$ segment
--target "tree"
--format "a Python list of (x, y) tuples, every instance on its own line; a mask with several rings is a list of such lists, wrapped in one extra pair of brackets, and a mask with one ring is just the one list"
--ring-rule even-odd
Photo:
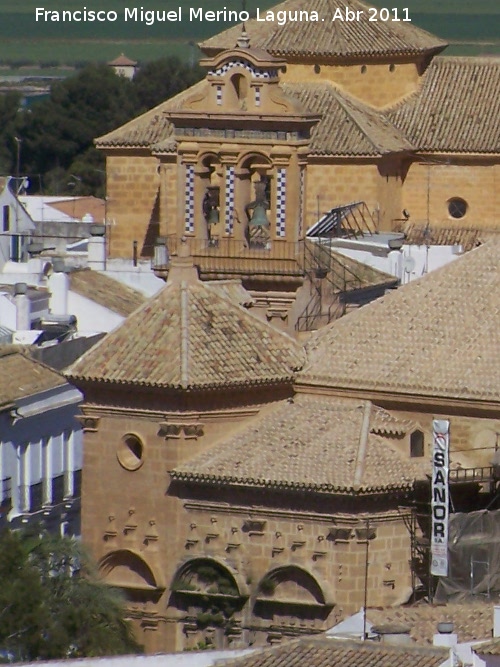
[(197, 65), (193, 66), (183, 62), (175, 56), (164, 58), (150, 62), (141, 67), (132, 82), (134, 87), (139, 105), (138, 113), (154, 107), (189, 87), (203, 78), (205, 71)]
[(68, 187), (74, 162), (78, 158), (80, 167), (83, 160), (86, 172), (85, 178), (77, 174), (82, 180), (84, 191), (94, 190), (95, 182), (103, 182), (93, 175), (87, 184), (88, 176), (92, 169), (104, 169), (104, 157), (93, 147), (93, 140), (131, 119), (136, 113), (138, 105), (131, 82), (117, 75), (107, 66), (87, 66), (75, 75), (54, 84), (51, 89), (50, 98), (23, 111), (18, 115), (17, 132), (22, 139), (21, 171), (26, 174), (51, 174), (44, 186), (53, 194), (72, 194)]
[(104, 156), (94, 148), (94, 139), (117, 128), (146, 110), (162, 102), (195, 83), (204, 76), (201, 68), (188, 65), (173, 56), (146, 64), (138, 73), (132, 82), (118, 75), (108, 65), (89, 65), (75, 75), (52, 84), (50, 98), (19, 111), (20, 96), (0, 96), (0, 173), (14, 173), (18, 151), (14, 136), (21, 138), (20, 173), (31, 177), (31, 192), (41, 190), (48, 194), (82, 195), (91, 194), (104, 197)]
[(16, 134), (16, 120), (21, 102), (21, 97), (19, 93), (15, 92), (8, 92), (0, 96), (0, 174), (11, 174), (15, 173), (17, 153), (17, 145), (14, 138)]
[(0, 654), (12, 661), (30, 661), (40, 659), (74, 658), (137, 653), (140, 649), (125, 618), (124, 602), (119, 593), (99, 580), (90, 560), (76, 540), (26, 532), (5, 530), (0, 537)]

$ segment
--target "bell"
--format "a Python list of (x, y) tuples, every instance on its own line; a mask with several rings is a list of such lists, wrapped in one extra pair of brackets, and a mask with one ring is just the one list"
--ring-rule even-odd
[(210, 226), (219, 223), (219, 213), (218, 209), (214, 208), (212, 208), (209, 213), (207, 221), (207, 224)]
[(270, 222), (267, 217), (265, 208), (261, 203), (254, 208), (251, 219), (248, 224), (253, 227), (270, 227)]

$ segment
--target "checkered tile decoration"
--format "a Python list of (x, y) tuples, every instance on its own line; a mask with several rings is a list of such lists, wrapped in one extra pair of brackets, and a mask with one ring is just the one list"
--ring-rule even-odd
[(256, 106), (260, 106), (261, 102), (261, 91), (260, 87), (256, 87), (255, 90), (255, 104)]
[(185, 194), (185, 232), (190, 233), (194, 233), (194, 165), (188, 164), (186, 167)]
[(299, 202), (299, 209), (298, 232), (298, 238), (301, 238), (303, 231), (304, 210), (305, 204), (305, 169), (301, 167), (300, 174), (300, 179)]
[(216, 91), (216, 99), (217, 105), (222, 105), (222, 86), (217, 86)]
[(235, 67), (240, 66), (247, 70), (254, 78), (261, 79), (277, 78), (277, 69), (269, 69), (267, 70), (253, 67), (249, 62), (242, 59), (237, 60), (228, 62), (215, 70), (211, 70), (208, 74), (218, 76), (223, 76), (226, 72)]
[(281, 168), (277, 170), (276, 204), (276, 237), (284, 237), (286, 233), (286, 172), (286, 168)]
[(233, 218), (235, 198), (235, 167), (231, 165), (226, 167), (225, 182), (225, 233), (232, 236), (233, 230)]

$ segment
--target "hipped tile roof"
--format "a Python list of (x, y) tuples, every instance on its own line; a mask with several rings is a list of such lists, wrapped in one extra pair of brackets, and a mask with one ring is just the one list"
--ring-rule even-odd
[(475, 644), (472, 648), (476, 654), (481, 655), (500, 656), (500, 638), (496, 638), (486, 642)]
[(405, 234), (405, 243), (409, 245), (428, 245), (451, 246), (457, 245), (462, 247), (463, 251), (467, 251), (480, 245), (491, 239), (500, 238), (500, 230), (480, 228), (472, 228), (452, 226), (448, 227), (436, 226), (409, 222), (400, 226), (398, 230)]
[(202, 80), (193, 86), (173, 97), (107, 134), (95, 139), (95, 145), (99, 148), (113, 148), (126, 146), (132, 148), (148, 148), (167, 139), (172, 136), (173, 126), (165, 116), (164, 111), (172, 111), (181, 109), (186, 99), (206, 86), (206, 82)]
[(434, 59), (425, 74), (420, 90), (387, 113), (388, 118), (420, 151), (437, 152), (492, 154), (500, 154), (500, 58), (455, 58), (439, 57)]
[[(369, 402), (349, 399), (336, 399), (298, 394), (293, 401), (284, 401), (240, 432), (207, 452), (177, 467), (171, 474), (173, 479), (206, 483), (291, 489), (307, 489), (324, 493), (381, 492), (385, 490), (409, 488), (415, 479), (424, 477), (427, 471), (426, 462), (404, 457), (385, 440), (371, 432), (372, 419), (376, 427), (379, 409)], [(405, 433), (405, 423), (398, 427)]]
[(70, 290), (82, 296), (92, 300), (102, 306), (124, 317), (128, 316), (141, 305), (145, 302), (146, 298), (143, 294), (124, 284), (102, 273), (88, 269), (73, 271), (69, 274)]
[(442, 649), (436, 649), (408, 646), (394, 646), (372, 642), (360, 642), (319, 638), (309, 638), (289, 641), (275, 647), (258, 650), (248, 655), (219, 663), (229, 667), (317, 667), (440, 667), (449, 656), (449, 651)]
[(32, 396), (67, 384), (66, 380), (62, 375), (11, 346), (0, 348), (0, 376), (2, 380), (0, 384), (0, 407), (14, 404), (18, 400)]
[(299, 382), (360, 390), (377, 390), (396, 393), (469, 400), (500, 401), (500, 244), (493, 240), (468, 253), (446, 266), (392, 292), (313, 334), (308, 345), (308, 364), (298, 378)]
[(185, 389), (223, 387), (290, 381), (304, 362), (302, 349), (288, 336), (271, 328), (234, 302), (220, 295), (217, 290), (199, 281), (192, 283), (181, 280), (174, 280), (136, 311), (120, 326), (79, 359), (66, 373), (69, 377), (115, 383)]
[[(422, 79), (419, 89), (412, 95), (383, 113), (370, 107), (329, 83), (293, 83), (281, 84), (286, 93), (303, 104), (309, 113), (321, 114), (322, 118), (312, 131), (311, 154), (359, 157), (375, 157), (392, 152), (413, 151), (451, 153), (500, 154), (500, 58), (439, 58), (434, 59)], [(173, 135), (173, 127), (163, 112), (181, 109), (188, 97), (203, 90), (207, 83), (202, 81), (191, 88), (170, 99), (121, 127), (96, 140), (96, 145), (101, 148), (151, 148), (154, 153), (175, 152), (176, 144)]]
[[(285, 93), (305, 106), (308, 112), (322, 115), (322, 119), (312, 131), (311, 152), (318, 155), (377, 156), (392, 152), (412, 151), (413, 146), (404, 136), (402, 132), (392, 125), (382, 113), (373, 109), (327, 83), (282, 84)], [(155, 153), (173, 152), (176, 148), (176, 143), (172, 135), (173, 127), (166, 119), (164, 112), (179, 109), (188, 96), (202, 89), (206, 85), (203, 80), (195, 86), (112, 132), (96, 140), (97, 147), (151, 147)]]
[(410, 151), (413, 147), (400, 131), (385, 118), (383, 114), (356, 100), (328, 83), (296, 83), (292, 84), (281, 84), (285, 91), (299, 99), (309, 112), (322, 115), (322, 120), (313, 128), (310, 148), (311, 154), (346, 156), (377, 156), (392, 152)]
[(367, 610), (367, 620), (375, 626), (386, 624), (401, 624), (409, 627), (411, 638), (420, 645), (432, 645), (434, 634), (437, 634), (437, 624), (441, 622), (453, 622), (453, 632), (457, 634), (459, 643), (491, 638), (493, 630), (494, 604), (486, 601), (481, 602), (453, 603), (442, 605), (434, 605), (422, 602), (412, 606), (407, 606), (384, 608), (372, 608)]
[[(355, 0), (317, 0), (313, 5), (307, 0), (286, 0), (272, 8), (275, 13), (279, 11), (293, 12), (303, 10), (317, 10), (319, 17), (319, 22), (304, 21), (286, 21), (281, 27), (277, 21), (259, 21), (252, 19), (246, 23), (246, 29), (253, 47), (264, 49), (275, 56), (288, 58), (299, 57), (312, 59), (317, 58), (339, 59), (369, 57), (407, 56), (440, 51), (448, 45), (444, 41), (418, 28), (411, 23), (390, 21), (386, 22), (370, 21), (369, 5)], [(241, 27), (237, 25), (201, 43), (200, 47), (206, 54), (211, 55), (234, 46), (241, 33)], [(346, 7), (353, 11), (360, 11), (359, 20), (349, 21), (331, 21), (337, 9), (345, 16)], [(266, 13), (261, 10), (261, 18)]]

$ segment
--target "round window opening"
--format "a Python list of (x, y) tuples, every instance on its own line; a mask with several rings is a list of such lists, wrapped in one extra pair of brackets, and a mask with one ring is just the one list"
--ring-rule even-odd
[(118, 447), (117, 456), (119, 462), (126, 470), (136, 470), (143, 464), (144, 456), (144, 445), (140, 438), (134, 434), (126, 434), (122, 439)]
[(461, 219), (466, 215), (468, 206), (466, 201), (460, 198), (451, 198), (448, 203), (448, 211), (450, 216), (455, 219)]

